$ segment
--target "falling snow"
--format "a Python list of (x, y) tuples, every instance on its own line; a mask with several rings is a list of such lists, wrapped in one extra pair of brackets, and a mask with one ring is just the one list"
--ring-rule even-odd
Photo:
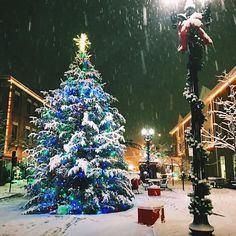
[(215, 63), (216, 71), (220, 70), (219, 69), (218, 66), (218, 62), (216, 60)]
[(146, 75), (147, 71), (146, 70), (146, 66), (145, 62), (144, 53), (142, 49), (140, 52), (141, 56), (142, 70), (143, 74)]
[[(157, 128), (166, 129), (167, 133), (162, 137), (169, 138), (168, 132), (177, 122), (179, 113), (185, 115), (189, 110), (182, 95), (185, 82), (187, 54), (177, 54), (179, 40), (177, 30), (172, 28), (170, 17), (172, 12), (184, 13), (184, 1), (160, 0), (153, 1), (145, 0), (141, 2), (128, 0), (125, 5), (121, 2), (116, 0), (109, 0), (109, 4), (101, 0), (93, 1), (78, 1), (74, 0), (68, 1), (45, 0), (31, 3), (27, 0), (13, 8), (8, 0), (1, 8), (0, 21), (1, 36), (0, 41), (1, 48), (0, 61), (0, 74), (10, 74), (36, 92), (43, 90), (53, 89), (58, 86), (63, 75), (63, 71), (74, 57), (75, 53), (72, 38), (85, 31), (91, 40), (91, 60), (96, 61), (96, 67), (102, 72), (106, 88), (119, 99), (118, 107), (123, 114), (130, 114), (127, 120), (126, 135), (130, 138), (134, 139), (139, 137), (134, 137), (140, 128), (140, 122), (149, 124), (156, 119), (156, 111), (158, 111), (158, 121)], [(235, 65), (236, 57), (235, 30), (236, 26), (235, 1), (215, 0), (211, 1), (212, 17), (211, 27), (205, 29), (213, 40), (214, 45), (207, 47), (204, 53), (204, 67), (199, 78), (202, 84), (210, 89), (217, 84), (216, 74), (221, 74), (223, 70), (230, 71)], [(197, 8), (202, 11), (209, 1), (196, 1)], [(140, 114), (130, 108), (142, 109), (141, 104), (145, 104), (145, 113)]]
[(31, 21), (29, 21), (28, 28), (29, 33), (31, 30)]

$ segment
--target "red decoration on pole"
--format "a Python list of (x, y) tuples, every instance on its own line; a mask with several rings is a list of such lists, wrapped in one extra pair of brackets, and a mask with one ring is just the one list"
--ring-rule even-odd
[(212, 42), (212, 40), (204, 30), (202, 29), (203, 23), (201, 22), (202, 18), (203, 18), (201, 13), (194, 12), (189, 18), (181, 22), (179, 22), (178, 31), (180, 38), (180, 46), (178, 47), (178, 51), (185, 51), (187, 50), (188, 40), (188, 34), (190, 29), (193, 28), (197, 29), (199, 37), (200, 37), (204, 45), (211, 44)]

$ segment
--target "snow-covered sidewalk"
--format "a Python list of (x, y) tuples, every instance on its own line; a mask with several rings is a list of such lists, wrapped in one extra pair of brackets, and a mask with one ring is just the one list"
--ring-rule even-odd
[[(161, 192), (161, 196), (153, 197), (148, 197), (147, 192), (143, 190), (141, 194), (137, 194), (134, 202), (135, 206), (131, 209), (124, 212), (101, 215), (64, 215), (66, 216), (45, 214), (43, 215), (21, 215), (21, 207), (26, 201), (23, 197), (7, 198), (0, 200), (0, 235), (21, 236), (40, 236), (38, 235), (49, 236), (53, 235), (57, 236), (62, 235), (74, 236), (72, 235), (89, 236), (145, 236), (182, 236), (189, 235), (188, 225), (192, 222), (192, 216), (188, 212), (189, 198), (186, 194), (192, 190), (190, 185), (185, 186), (185, 191), (182, 190), (181, 184), (176, 184), (172, 187), (173, 191), (166, 190)], [(209, 221), (215, 229), (214, 235), (219, 236), (231, 236), (236, 235), (236, 218), (235, 214), (236, 206), (236, 191), (229, 189), (212, 189), (210, 197), (214, 207), (213, 212), (220, 215), (215, 215), (209, 216)], [(161, 223), (160, 219), (152, 226), (138, 224), (137, 205), (141, 204), (147, 200), (164, 202), (165, 208), (165, 213), (166, 223)]]
[(25, 187), (24, 187), (26, 184), (26, 180), (15, 180), (17, 181), (13, 181), (10, 188), (10, 183), (5, 184), (4, 186), (0, 186), (0, 199), (5, 198), (11, 197), (17, 195), (24, 195), (25, 193)]

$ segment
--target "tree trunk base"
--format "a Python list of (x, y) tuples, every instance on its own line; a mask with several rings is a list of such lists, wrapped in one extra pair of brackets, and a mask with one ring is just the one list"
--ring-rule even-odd
[(214, 227), (210, 225), (208, 221), (207, 216), (202, 216), (200, 217), (194, 217), (193, 224), (192, 222), (189, 226), (190, 231), (191, 230), (193, 235), (195, 236), (196, 235), (212, 235), (213, 230), (214, 232)]

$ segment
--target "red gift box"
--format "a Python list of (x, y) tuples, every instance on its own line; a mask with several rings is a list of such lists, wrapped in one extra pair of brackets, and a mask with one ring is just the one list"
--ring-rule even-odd
[(161, 216), (161, 222), (163, 223), (165, 219), (164, 212), (164, 205), (159, 204), (155, 203), (146, 203), (138, 207), (138, 223), (139, 223), (147, 225), (153, 225), (160, 216)]
[(160, 196), (161, 194), (160, 187), (158, 186), (151, 186), (149, 187), (148, 188), (148, 196)]

